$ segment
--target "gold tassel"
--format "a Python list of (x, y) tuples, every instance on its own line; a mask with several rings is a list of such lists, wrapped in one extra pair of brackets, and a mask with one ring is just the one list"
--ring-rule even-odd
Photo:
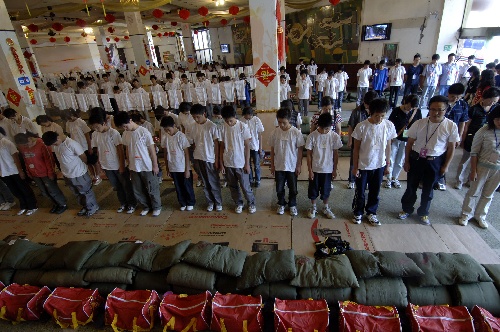
[(104, 16), (106, 16), (105, 8), (104, 4), (104, 0), (101, 0), (102, 7)]
[(31, 18), (31, 14), (27, 3), (25, 2), (26, 7), (29, 15)]
[(86, 9), (88, 16), (90, 16), (89, 9), (87, 3), (88, 0), (83, 0), (85, 4)]

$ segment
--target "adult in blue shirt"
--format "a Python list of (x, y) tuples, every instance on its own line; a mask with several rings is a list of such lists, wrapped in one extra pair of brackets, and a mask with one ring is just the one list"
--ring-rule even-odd
[(423, 72), (424, 68), (422, 64), (420, 64), (421, 57), (419, 53), (414, 55), (413, 64), (408, 67), (406, 73), (406, 79), (404, 92), (404, 96), (411, 94), (416, 94), (420, 82), (420, 76)]
[(373, 88), (377, 93), (379, 97), (382, 97), (383, 92), (387, 81), (388, 75), (388, 70), (385, 66), (385, 61), (381, 60), (378, 65), (377, 70), (376, 68), (373, 77), (373, 83), (372, 81)]

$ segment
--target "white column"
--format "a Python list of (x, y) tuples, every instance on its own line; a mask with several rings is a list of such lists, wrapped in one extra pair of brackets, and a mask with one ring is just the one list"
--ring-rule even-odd
[(105, 64), (106, 65), (110, 66), (109, 61), (105, 49), (108, 45), (107, 41), (106, 40), (106, 35), (104, 29), (104, 27), (100, 27), (95, 29), (94, 30), (97, 47), (98, 49), (101, 62), (99, 69), (104, 69)]
[(191, 27), (189, 23), (181, 23), (181, 26), (183, 41), (185, 52), (187, 59), (187, 66), (189, 71), (193, 71), (195, 70), (197, 65), (195, 51), (192, 38)]
[[(141, 66), (145, 67), (147, 70), (152, 64), (151, 51), (148, 45), (148, 39), (145, 28), (143, 24), (140, 12), (125, 12), (125, 19), (127, 23), (127, 27), (129, 32), (130, 40), (135, 58), (135, 62), (137, 70), (140, 70)], [(145, 88), (149, 87), (150, 83), (149, 74), (143, 75), (141, 73), (140, 78), (141, 85)], [(130, 69), (134, 70), (133, 67)]]
[[(12, 22), (14, 27), (23, 55), (25, 51), (29, 52), (32, 56), (28, 59), (24, 59), (27, 61), (28, 67), (31, 73), (31, 77), (36, 79), (42, 75), (39, 66), (32, 48), (25, 37), (24, 32), (22, 28), (22, 23), (16, 21)], [(35, 70), (32, 70), (32, 66), (33, 68)]]

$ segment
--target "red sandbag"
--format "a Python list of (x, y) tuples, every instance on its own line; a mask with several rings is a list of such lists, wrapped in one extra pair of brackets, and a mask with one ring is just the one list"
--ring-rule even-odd
[(475, 327), (477, 332), (500, 332), (500, 319), (493, 316), (490, 312), (483, 308), (478, 306), (474, 306), (471, 313), (473, 318)]
[(469, 312), (465, 306), (458, 306), (450, 307), (446, 305), (417, 306), (410, 303), (407, 308), (408, 315), (411, 320), (412, 332), (432, 332), (437, 331), (464, 332), (474, 332), (473, 320)]
[(256, 297), (231, 294), (223, 295), (217, 292), (212, 300), (212, 313), (211, 330), (218, 332), (261, 332), (263, 327), (262, 311), (262, 300), (261, 296)]
[(99, 294), (97, 289), (70, 288), (62, 287), (57, 287), (48, 297), (43, 306), (44, 310), (53, 317), (56, 323), (63, 328), (71, 327), (75, 329), (81, 325), (85, 325), (93, 321), (94, 310), (101, 304), (103, 300)]
[(160, 305), (159, 311), (161, 320), (164, 327), (164, 331), (170, 330), (187, 332), (192, 331), (202, 331), (210, 329), (210, 302), (212, 296), (210, 292), (206, 291), (207, 292), (195, 295), (178, 295), (170, 293), (165, 294)]
[(105, 324), (111, 326), (115, 332), (125, 330), (137, 332), (140, 331), (150, 331), (154, 325), (155, 316), (160, 300), (156, 291), (142, 290), (126, 291), (116, 287), (107, 297), (105, 308)]
[(356, 332), (360, 331), (381, 332), (401, 332), (401, 325), (398, 312), (395, 306), (369, 306), (361, 305), (351, 301), (339, 301), (340, 313), (339, 323), (341, 332)]
[(20, 285), (14, 283), (3, 289), (0, 293), (0, 318), (6, 320), (14, 322), (29, 321), (39, 320), (41, 315), (43, 312), (43, 304), (51, 292), (48, 287), (41, 287), (26, 285)]
[(329, 322), (329, 312), (326, 300), (285, 300), (275, 299), (274, 310), (274, 317), (275, 331), (280, 332), (298, 331), (305, 332), (324, 332), (328, 330)]

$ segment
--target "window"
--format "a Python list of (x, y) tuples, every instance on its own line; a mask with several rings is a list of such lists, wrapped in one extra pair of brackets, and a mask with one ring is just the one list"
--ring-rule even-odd
[(212, 62), (212, 53), (210, 37), (209, 30), (207, 29), (198, 29), (196, 33), (192, 33), (193, 42), (195, 50), (197, 62), (203, 64), (207, 63)]

